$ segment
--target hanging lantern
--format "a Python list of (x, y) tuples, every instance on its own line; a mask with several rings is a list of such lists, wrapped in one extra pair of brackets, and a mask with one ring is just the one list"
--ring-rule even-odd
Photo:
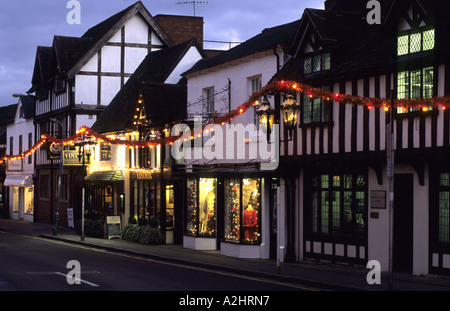
[(300, 106), (293, 95), (289, 94), (284, 102), (281, 107), (281, 109), (283, 116), (283, 120), (285, 128), (288, 130), (289, 134), (289, 139), (293, 138), (292, 137), (293, 130), (297, 127), (300, 108)]
[(272, 127), (274, 123), (275, 119), (275, 111), (270, 105), (270, 103), (267, 97), (268, 96), (265, 96), (263, 101), (262, 101), (258, 110), (256, 113), (259, 119), (259, 123), (264, 126), (265, 124), (266, 128), (266, 131), (268, 139), (269, 140)]

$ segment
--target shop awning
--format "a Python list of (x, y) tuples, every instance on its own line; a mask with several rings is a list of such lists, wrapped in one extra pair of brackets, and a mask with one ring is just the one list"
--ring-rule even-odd
[(124, 181), (125, 176), (122, 170), (114, 170), (110, 171), (97, 171), (90, 174), (85, 178), (86, 181), (95, 182), (115, 182)]
[(32, 187), (33, 185), (33, 177), (30, 175), (8, 175), (5, 180), (3, 185), (5, 186), (24, 187)]

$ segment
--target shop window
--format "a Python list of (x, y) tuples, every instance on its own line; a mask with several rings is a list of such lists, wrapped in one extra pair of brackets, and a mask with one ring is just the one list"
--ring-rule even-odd
[(34, 214), (34, 188), (32, 187), (26, 187), (24, 191), (24, 196), (25, 210), (25, 214), (29, 214), (30, 215)]
[(215, 237), (216, 233), (216, 179), (204, 178), (200, 178), (199, 180), (193, 179), (189, 179), (187, 183), (187, 204), (186, 227), (186, 233), (191, 235), (203, 237)]
[(187, 204), (186, 227), (186, 233), (192, 235), (196, 235), (198, 229), (197, 225), (198, 211), (198, 203), (197, 196), (198, 188), (196, 179), (188, 179), (187, 184)]
[(260, 179), (229, 179), (225, 181), (225, 240), (231, 242), (249, 244), (259, 244), (261, 240), (260, 219)]
[(173, 230), (174, 228), (174, 190), (173, 185), (170, 185), (166, 187), (166, 230)]
[(19, 211), (19, 191), (20, 193), (19, 187), (14, 187), (13, 190), (13, 211), (14, 213), (18, 213)]
[(339, 236), (352, 236), (361, 237), (365, 236), (366, 228), (367, 201), (366, 178), (364, 175), (355, 175), (351, 174), (337, 175), (322, 174), (313, 178), (312, 187), (312, 210), (310, 211), (311, 219), (311, 232), (317, 234)]

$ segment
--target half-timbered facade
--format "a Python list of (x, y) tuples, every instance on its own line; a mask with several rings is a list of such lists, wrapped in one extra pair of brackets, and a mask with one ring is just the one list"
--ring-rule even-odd
[[(72, 135), (83, 126), (93, 126), (98, 116), (113, 99), (148, 54), (174, 45), (173, 41), (162, 29), (140, 1), (133, 5), (91, 28), (81, 37), (73, 37), (55, 36), (51, 47), (38, 47), (34, 71), (30, 93), (36, 93), (36, 110), (35, 123), (37, 141), (44, 132), (57, 137), (67, 137)], [(36, 219), (40, 222), (53, 222), (55, 200), (51, 194), (56, 192), (57, 169), (59, 164), (58, 156), (48, 154), (45, 147), (36, 153), (36, 180), (37, 184)], [(81, 189), (82, 175), (81, 168), (66, 167), (64, 171), (62, 180), (65, 197), (61, 201), (61, 223), (65, 223), (65, 208), (71, 206), (76, 208), (75, 212), (79, 214), (77, 207), (81, 206)], [(45, 189), (51, 189), (48, 193)]]
[[(359, 104), (344, 104), (299, 93), (296, 98), (301, 105), (299, 125), (292, 141), (281, 144), (282, 161), (280, 171), (297, 186), (289, 195), (294, 203), (291, 207), (288, 234), (289, 243), (288, 252), (299, 260), (309, 258), (365, 264), (370, 260), (379, 260), (384, 271), (388, 270), (389, 238), (389, 204), (390, 190), (387, 175), (387, 151), (390, 143), (387, 139), (386, 125), (390, 114), (382, 108), (371, 109)], [(336, 93), (384, 99), (388, 108), (392, 98), (402, 100), (427, 98), (450, 94), (448, 42), (446, 34), (450, 26), (443, 12), (448, 12), (449, 6), (445, 1), (412, 1), (381, 1), (383, 21), (381, 25), (370, 25), (365, 19), (367, 12), (364, 1), (326, 1), (325, 10), (305, 10), (293, 47), (293, 58), (276, 77), (298, 81)], [(394, 139), (391, 146), (395, 148), (394, 169), (394, 229), (393, 264), (395, 270), (418, 274), (449, 271), (449, 202), (448, 198), (449, 172), (445, 159), (449, 154), (449, 111), (425, 105), (400, 107), (394, 111)]]

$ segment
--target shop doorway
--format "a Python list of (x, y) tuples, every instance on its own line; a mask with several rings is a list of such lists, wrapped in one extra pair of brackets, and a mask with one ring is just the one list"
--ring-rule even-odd
[(393, 231), (394, 235), (393, 252), (393, 271), (407, 273), (411, 274), (413, 270), (413, 211), (414, 201), (413, 197), (414, 191), (414, 181), (413, 174), (396, 174), (394, 182), (394, 227)]

